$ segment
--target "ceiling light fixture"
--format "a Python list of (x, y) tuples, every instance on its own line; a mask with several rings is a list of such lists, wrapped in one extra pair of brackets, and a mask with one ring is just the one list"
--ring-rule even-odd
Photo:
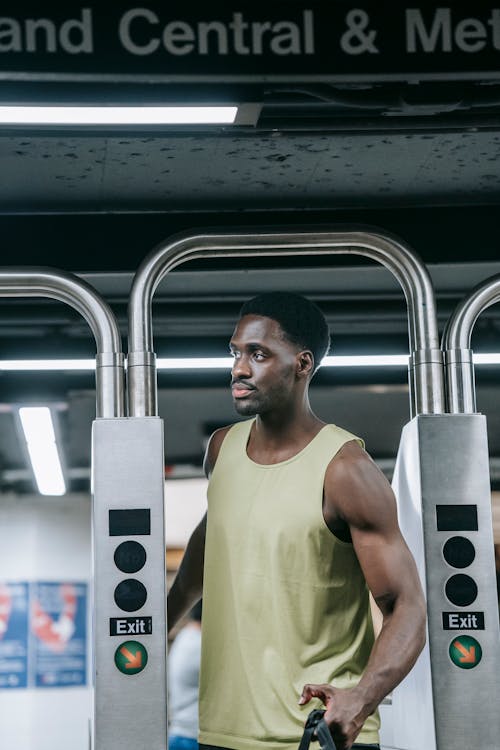
[[(95, 359), (54, 359), (34, 360), (22, 359), (20, 360), (0, 360), (0, 371), (23, 371), (27, 372), (52, 371), (58, 372), (71, 371), (95, 371)], [(336, 355), (324, 357), (322, 367), (407, 367), (409, 358), (408, 354), (382, 354), (378, 355)], [(233, 361), (232, 357), (178, 358), (165, 358), (159, 357), (156, 362), (158, 371), (213, 369), (227, 369), (231, 367)], [(473, 355), (474, 365), (500, 365), (500, 353), (481, 353)]]
[(227, 124), (234, 124), (238, 114), (238, 106), (183, 106), (0, 106), (0, 124), (19, 126), (25, 125), (46, 126), (52, 125), (75, 126), (103, 126), (152, 125)]
[(38, 372), (43, 371), (54, 371), (58, 372), (67, 371), (91, 371), (95, 370), (96, 364), (94, 359), (54, 359), (32, 360), (22, 359), (20, 360), (0, 360), (0, 371), (34, 371)]
[(39, 492), (43, 495), (59, 496), (65, 494), (66, 488), (56, 441), (51, 412), (48, 407), (21, 407), (18, 411), (19, 417), (23, 430), (32, 467)]

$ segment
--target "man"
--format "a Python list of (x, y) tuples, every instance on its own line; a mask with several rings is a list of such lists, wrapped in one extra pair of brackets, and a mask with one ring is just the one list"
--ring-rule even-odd
[[(389, 484), (363, 448), (362, 441), (335, 425), (326, 425), (310, 410), (308, 386), (329, 345), (328, 327), (320, 310), (306, 299), (286, 292), (259, 295), (244, 305), (230, 343), (233, 358), (232, 394), (237, 413), (250, 419), (216, 431), (208, 443), (205, 466), (209, 481), (207, 514), (193, 534), (169, 596), (170, 627), (203, 593), (204, 607), (200, 693), (200, 746), (241, 750), (296, 750), (312, 697), (326, 704), (325, 718), (338, 750), (378, 746), (378, 705), (411, 669), (425, 642), (425, 605), (415, 564), (399, 530), (394, 497)], [(368, 588), (383, 614), (383, 626), (375, 643), (369, 608)]]

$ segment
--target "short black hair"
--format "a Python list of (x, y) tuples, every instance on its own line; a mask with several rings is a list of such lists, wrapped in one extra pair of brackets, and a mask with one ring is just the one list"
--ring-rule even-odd
[(258, 295), (244, 303), (240, 311), (240, 319), (246, 315), (254, 315), (268, 317), (278, 322), (288, 340), (299, 347), (311, 351), (314, 358), (314, 373), (317, 369), (330, 346), (330, 335), (325, 316), (316, 304), (302, 296), (291, 292), (269, 292)]

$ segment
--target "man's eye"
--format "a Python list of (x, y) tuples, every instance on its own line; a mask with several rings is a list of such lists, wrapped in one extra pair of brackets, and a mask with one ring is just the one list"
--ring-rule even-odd
[(256, 351), (253, 356), (254, 356), (255, 359), (260, 360), (264, 359), (265, 357), (266, 356), (262, 353), (264, 352)]

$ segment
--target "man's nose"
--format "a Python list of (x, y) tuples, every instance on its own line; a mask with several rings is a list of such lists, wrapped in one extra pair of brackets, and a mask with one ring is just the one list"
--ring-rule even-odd
[(247, 357), (241, 356), (234, 360), (232, 370), (232, 375), (233, 379), (242, 378), (247, 378), (251, 376), (251, 372), (250, 365), (249, 361)]

